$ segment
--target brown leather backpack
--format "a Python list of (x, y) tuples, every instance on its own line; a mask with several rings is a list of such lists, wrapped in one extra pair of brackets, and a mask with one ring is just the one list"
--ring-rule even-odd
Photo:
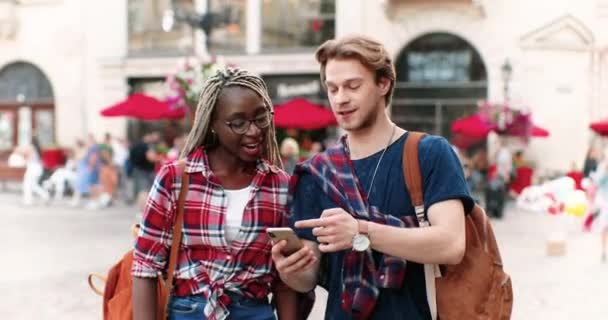
[[(133, 320), (132, 288), (133, 286), (131, 273), (131, 269), (133, 261), (133, 250), (130, 250), (108, 271), (107, 278), (102, 275), (96, 274), (90, 274), (88, 277), (89, 284), (93, 291), (103, 296), (103, 320)], [(157, 277), (157, 319), (162, 320), (167, 318), (166, 309), (173, 282), (173, 277), (177, 262), (177, 258), (182, 233), (184, 202), (186, 198), (189, 182), (189, 175), (183, 171), (186, 162), (182, 160), (178, 165), (178, 169), (182, 176), (182, 184), (178, 201), (178, 210), (176, 220), (173, 229), (173, 239), (180, 239), (172, 242), (167, 270), (167, 281), (161, 277)], [(98, 289), (94, 284), (93, 279), (95, 277), (105, 282), (105, 286), (103, 290)]]
[[(467, 319), (500, 320), (510, 319), (512, 310), (513, 300), (512, 286), (510, 277), (504, 270), (496, 239), (487, 215), (478, 204), (473, 209), (466, 217), (466, 248), (464, 257), (459, 264), (442, 266), (441, 273), (437, 265), (424, 265), (428, 302), (434, 319), (449, 320)], [(423, 200), (422, 183), (418, 154), (418, 143), (425, 133), (415, 132), (410, 132), (407, 138), (403, 156), (403, 168), (405, 179), (420, 227), (425, 227), (430, 225), (427, 218)]]

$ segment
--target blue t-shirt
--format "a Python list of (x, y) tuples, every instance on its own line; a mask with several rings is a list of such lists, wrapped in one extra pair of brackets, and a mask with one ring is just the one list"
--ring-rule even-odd
[[(377, 207), (381, 213), (397, 216), (415, 215), (405, 183), (402, 166), (402, 155), (405, 141), (408, 134), (406, 133), (388, 147), (378, 168), (370, 195), (367, 190), (372, 179), (373, 173), (382, 154), (382, 150), (368, 157), (353, 161), (355, 172), (368, 197), (370, 204)], [(474, 203), (468, 192), (467, 186), (459, 160), (447, 141), (442, 137), (426, 135), (419, 144), (419, 158), (423, 181), (424, 200), (426, 208), (438, 202), (453, 199), (462, 199), (466, 213), (471, 210)], [(395, 289), (380, 289), (380, 294), (371, 319), (431, 319), (426, 294), (423, 265), (408, 261), (403, 288)], [(339, 320), (350, 319), (349, 315), (342, 310), (341, 305), (342, 282), (341, 271), (345, 251), (322, 255), (320, 285), (329, 291), (325, 319)], [(292, 228), (295, 221), (320, 217), (323, 210), (338, 206), (322, 191), (310, 175), (302, 175), (296, 187), (293, 208)], [(311, 229), (297, 229), (296, 231), (301, 238), (316, 241)], [(379, 261), (381, 254), (374, 251), (374, 257)]]

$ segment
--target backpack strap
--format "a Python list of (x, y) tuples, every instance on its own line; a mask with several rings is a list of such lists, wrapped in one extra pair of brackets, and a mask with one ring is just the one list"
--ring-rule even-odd
[[(430, 224), (426, 216), (426, 209), (424, 203), (422, 183), (422, 178), (419, 161), (419, 156), (418, 148), (420, 140), (425, 136), (425, 133), (417, 132), (409, 132), (405, 144), (403, 151), (402, 163), (403, 171), (407, 189), (412, 203), (414, 207), (417, 219), (420, 227), (428, 227)], [(427, 300), (432, 319), (437, 320), (437, 311), (436, 288), (435, 278), (442, 276), (437, 264), (424, 264), (424, 270)]]
[(421, 228), (429, 225), (425, 215), (425, 209), (423, 195), (421, 171), (420, 169), (418, 153), (418, 146), (420, 141), (424, 136), (426, 134), (419, 132), (409, 132), (406, 140), (404, 149), (403, 151), (402, 164), (406, 185), (411, 199), (412, 205), (414, 206), (417, 219)]
[(186, 159), (180, 159), (178, 162), (178, 174), (180, 174), (182, 179), (180, 192), (178, 197), (177, 214), (173, 228), (173, 234), (172, 238), (173, 240), (171, 246), (167, 271), (167, 277), (166, 286), (168, 294), (167, 295), (167, 301), (164, 301), (164, 305), (167, 306), (169, 301), (170, 294), (172, 290), (173, 286), (174, 273), (176, 268), (179, 249), (181, 242), (185, 200), (188, 192), (189, 184), (189, 174), (185, 172)]

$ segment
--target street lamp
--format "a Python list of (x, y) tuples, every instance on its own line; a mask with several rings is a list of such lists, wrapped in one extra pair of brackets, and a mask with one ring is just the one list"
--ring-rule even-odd
[(165, 32), (170, 32), (173, 28), (176, 22), (180, 22), (187, 23), (190, 27), (195, 28), (202, 29), (207, 36), (211, 32), (212, 26), (212, 22), (218, 18), (218, 14), (209, 13), (205, 13), (201, 15), (197, 14), (185, 14), (175, 13), (173, 10), (169, 9), (164, 12), (162, 22), (162, 27)]
[(175, 21), (175, 17), (174, 11), (169, 9), (164, 12), (162, 20), (162, 28), (164, 32), (170, 32), (172, 29), (174, 25)]
[(511, 79), (512, 73), (512, 67), (508, 59), (507, 59), (501, 67), (501, 71), (503, 83), (503, 90), (505, 104), (509, 102), (509, 83)]
[(196, 53), (196, 39), (195, 30), (200, 29), (204, 32), (206, 41), (205, 42), (207, 51), (209, 50), (210, 36), (214, 22), (220, 20), (217, 15), (212, 13), (196, 14), (189, 14), (177, 13), (170, 9), (169, 9), (164, 12), (162, 20), (162, 30), (169, 33), (174, 27), (176, 23), (185, 23), (190, 26), (192, 41), (192, 54)]

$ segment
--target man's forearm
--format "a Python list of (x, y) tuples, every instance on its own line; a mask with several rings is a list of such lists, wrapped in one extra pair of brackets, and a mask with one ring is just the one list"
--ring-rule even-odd
[(430, 207), (427, 213), (431, 226), (422, 228), (400, 228), (373, 223), (368, 223), (368, 230), (372, 248), (383, 253), (418, 263), (431, 264), (456, 264), (461, 261), (465, 250), (465, 217), (463, 205), (460, 200), (446, 200), (435, 204)]
[(440, 227), (433, 226), (424, 228), (400, 228), (373, 223), (369, 223), (369, 234), (372, 249), (393, 256), (402, 258), (411, 261), (424, 264), (455, 264), (461, 261), (462, 255), (459, 244), (452, 238), (450, 233), (444, 230)]

